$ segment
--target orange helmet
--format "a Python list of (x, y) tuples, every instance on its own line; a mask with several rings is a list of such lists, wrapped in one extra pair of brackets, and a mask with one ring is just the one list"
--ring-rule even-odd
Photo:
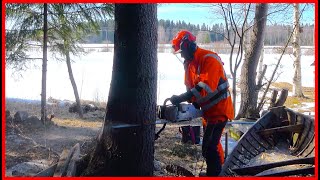
[[(179, 53), (184, 48), (182, 47), (181, 47), (184, 41), (185, 43), (186, 39), (188, 42), (193, 42), (193, 44), (196, 40), (196, 36), (195, 36), (190, 32), (186, 30), (181, 30), (181, 32), (180, 30), (174, 38), (173, 38), (172, 42), (172, 46), (174, 50), (174, 53)], [(187, 45), (190, 43), (186, 43), (183, 45)]]

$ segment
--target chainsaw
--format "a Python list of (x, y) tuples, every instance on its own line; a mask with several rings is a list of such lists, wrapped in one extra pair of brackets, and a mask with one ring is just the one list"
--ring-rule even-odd
[(178, 105), (166, 105), (166, 103), (171, 99), (169, 98), (165, 100), (163, 105), (157, 107), (157, 115), (159, 119), (169, 121), (167, 122), (172, 122), (189, 121), (195, 118), (201, 117), (203, 113), (202, 112), (200, 109), (195, 108), (195, 106), (189, 103), (181, 103)]
[(183, 121), (189, 121), (196, 118), (201, 117), (203, 113), (200, 109), (195, 108), (195, 106), (189, 103), (181, 103), (178, 105), (166, 105), (166, 104), (170, 99), (171, 98), (167, 98), (162, 106), (157, 106), (157, 115), (159, 119), (161, 122), (159, 123), (163, 123), (163, 127), (155, 134), (155, 140), (159, 139), (159, 134), (163, 131), (165, 127), (167, 122), (175, 123)]

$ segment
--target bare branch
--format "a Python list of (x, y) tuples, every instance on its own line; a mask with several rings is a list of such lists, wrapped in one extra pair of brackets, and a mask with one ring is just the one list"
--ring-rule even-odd
[[(286, 43), (285, 47), (284, 47), (279, 59), (273, 72), (267, 85), (265, 92), (264, 92), (260, 103), (258, 104), (261, 106), (258, 106), (258, 110), (260, 111), (262, 107), (261, 104), (263, 103), (261, 103), (264, 99), (270, 86), (273, 79), (279, 66), (283, 56), (288, 46), (291, 41), (291, 39), (293, 35), (295, 28), (296, 30), (297, 24), (295, 24), (293, 30), (292, 30), (288, 39)], [(300, 19), (304, 10), (306, 6), (307, 5), (305, 5), (300, 14), (298, 19)]]
[(260, 90), (263, 85), (262, 84), (262, 80), (266, 72), (267, 66), (268, 65), (263, 65), (263, 69), (261, 74), (259, 74), (258, 79), (257, 86), (257, 90)]

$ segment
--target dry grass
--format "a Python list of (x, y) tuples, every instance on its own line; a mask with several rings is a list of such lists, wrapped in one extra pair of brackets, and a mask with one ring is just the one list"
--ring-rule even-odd
[[(288, 96), (284, 105), (289, 108), (293, 108), (297, 109), (298, 112), (305, 112), (306, 110), (314, 112), (315, 108), (314, 107), (306, 108), (298, 108), (304, 105), (301, 103), (310, 103), (315, 102), (315, 88), (313, 87), (302, 87), (302, 90), (305, 97), (300, 97)], [(274, 82), (276, 83), (272, 83), (272, 86), (276, 88), (283, 89), (287, 89), (292, 92), (293, 87), (292, 84), (285, 82)]]
[[(285, 82), (274, 82), (270, 85), (272, 86), (280, 89), (287, 89), (292, 92), (293, 88), (293, 85), (291, 83)], [(313, 87), (302, 87), (302, 90), (305, 95), (314, 95), (315, 91), (315, 88)]]
[(78, 118), (72, 119), (68, 119), (54, 118), (53, 121), (56, 124), (60, 126), (69, 127), (76, 127), (91, 128), (102, 127), (102, 122), (94, 121), (89, 121), (81, 119), (76, 119)]
[(303, 102), (310, 103), (314, 102), (314, 99), (308, 98), (304, 98), (296, 97), (288, 96), (286, 101), (284, 105), (287, 107), (296, 107), (302, 105)]
[(287, 90), (292, 91), (292, 84), (285, 82), (274, 82), (270, 84), (272, 85), (271, 86), (281, 89), (289, 89)]

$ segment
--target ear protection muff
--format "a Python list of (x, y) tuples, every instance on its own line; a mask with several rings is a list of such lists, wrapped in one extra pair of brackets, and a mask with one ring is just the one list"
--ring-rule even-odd
[(194, 41), (190, 41), (189, 39), (189, 35), (187, 33), (182, 39), (180, 45), (180, 49), (185, 52), (189, 52), (187, 53), (192, 54), (195, 52), (196, 48), (196, 43)]
[(186, 34), (181, 40), (180, 47), (181, 50), (185, 52), (187, 52), (189, 48), (189, 41), (188, 36), (190, 35)]

